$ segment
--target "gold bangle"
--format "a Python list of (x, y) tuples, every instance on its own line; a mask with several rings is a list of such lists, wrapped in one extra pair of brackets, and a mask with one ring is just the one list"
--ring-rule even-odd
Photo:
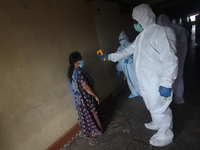
[(95, 94), (92, 96), (96, 98), (97, 97)]

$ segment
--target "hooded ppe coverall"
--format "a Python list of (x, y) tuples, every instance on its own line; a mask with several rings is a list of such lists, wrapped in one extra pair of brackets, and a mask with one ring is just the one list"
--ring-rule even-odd
[(158, 128), (158, 132), (152, 136), (150, 140), (150, 144), (157, 146), (163, 146), (167, 145), (171, 143), (173, 138), (172, 125), (172, 112), (168, 105), (172, 102), (172, 97), (162, 97), (159, 92), (159, 87), (162, 86), (167, 88), (171, 88), (173, 83), (176, 78), (178, 69), (178, 59), (176, 55), (176, 42), (175, 35), (172, 30), (168, 27), (165, 29), (155, 23), (156, 16), (151, 9), (148, 4), (141, 4), (133, 9), (132, 17), (139, 22), (143, 29), (143, 31), (138, 35), (133, 43), (128, 47), (122, 51), (112, 53), (108, 55), (108, 60), (115, 62), (130, 56), (133, 55), (134, 61), (135, 70), (138, 81), (139, 88), (147, 108), (151, 114), (152, 120), (151, 124)]
[[(137, 76), (136, 78), (135, 70), (133, 62), (133, 56), (130, 56), (130, 57), (120, 60), (119, 60), (117, 65), (116, 68), (119, 71), (123, 71), (123, 72), (125, 76), (130, 90), (132, 94), (128, 97), (130, 98), (141, 95), (138, 85)], [(119, 38), (121, 46), (118, 47), (117, 51), (121, 51), (127, 47), (131, 45), (131, 44), (128, 40), (128, 38), (124, 31), (122, 31), (119, 36)], [(125, 60), (128, 59), (128, 63), (125, 63)]]
[(172, 23), (171, 23), (169, 19), (166, 15), (162, 14), (158, 17), (157, 22), (157, 24), (170, 27), (175, 32), (176, 36), (176, 41), (177, 41), (176, 45), (178, 61), (178, 74), (176, 79), (172, 87), (173, 87), (174, 98), (173, 99), (174, 103), (179, 104), (185, 103), (183, 95), (184, 91), (184, 90), (183, 71), (184, 67), (185, 58), (187, 53), (187, 36), (190, 34), (188, 34), (186, 29), (180, 25)]

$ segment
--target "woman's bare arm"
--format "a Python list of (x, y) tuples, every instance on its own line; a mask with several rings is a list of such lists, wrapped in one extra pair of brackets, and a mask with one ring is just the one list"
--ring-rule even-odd
[(98, 103), (99, 105), (99, 99), (98, 98), (93, 91), (88, 85), (86, 85), (83, 87), (85, 91), (87, 91), (90, 95), (94, 96), (96, 100)]

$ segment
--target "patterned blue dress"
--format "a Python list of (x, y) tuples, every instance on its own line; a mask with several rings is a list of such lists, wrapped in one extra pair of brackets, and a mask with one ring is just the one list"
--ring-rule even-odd
[(91, 95), (85, 91), (83, 87), (86, 85), (89, 85), (93, 90), (93, 86), (91, 81), (93, 81), (87, 73), (86, 74), (83, 70), (79, 69), (79, 70), (73, 72), (77, 72), (72, 76), (72, 91), (74, 95), (75, 100), (76, 110), (78, 120), (80, 127), (82, 130), (85, 138), (89, 138), (87, 137), (92, 136), (101, 135), (103, 131), (103, 130), (100, 117), (99, 106), (97, 103), (95, 98)]

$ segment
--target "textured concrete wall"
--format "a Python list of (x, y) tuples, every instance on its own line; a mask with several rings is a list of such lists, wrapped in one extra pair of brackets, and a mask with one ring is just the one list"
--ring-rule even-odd
[[(36, 1), (18, 0), (16, 1), (1, 1), (0, 4), (0, 47), (1, 51), (0, 58), (0, 68), (1, 72), (0, 77), (0, 149), (13, 150), (17, 150), (44, 149), (48, 147), (70, 129), (77, 122), (73, 98), (71, 92), (70, 86), (66, 77), (68, 66), (68, 58), (70, 53), (78, 50), (85, 56), (90, 53), (95, 52), (98, 47), (98, 41), (93, 17), (91, 4), (89, 2), (80, 0), (62, 0), (56, 1), (52, 0)], [(89, 63), (94, 63), (94, 58), (88, 58), (86, 61), (86, 67)]]
[[(69, 54), (74, 51), (80, 51), (85, 61), (85, 65), (84, 69), (93, 77), (96, 82), (95, 89), (101, 100), (115, 91), (123, 82), (122, 77), (118, 77), (115, 68), (116, 63), (107, 62), (103, 63), (95, 53), (100, 47), (107, 52), (115, 51), (118, 46), (117, 40), (121, 25), (117, 25), (114, 29), (110, 29), (115, 23), (120, 21), (119, 13), (115, 14), (113, 20), (106, 19), (107, 24), (109, 24), (109, 28), (101, 33), (99, 31), (100, 27), (94, 19), (95, 17), (92, 3), (85, 0), (47, 0), (37, 1), (17, 0), (13, 1), (9, 0), (2, 0), (0, 3), (0, 68), (0, 143), (0, 149), (11, 150), (27, 150), (46, 149), (71, 128), (77, 121), (73, 98), (67, 77), (66, 77), (69, 64), (68, 61)], [(120, 10), (115, 3), (110, 11), (118, 12)], [(103, 26), (102, 30), (106, 29)]]

